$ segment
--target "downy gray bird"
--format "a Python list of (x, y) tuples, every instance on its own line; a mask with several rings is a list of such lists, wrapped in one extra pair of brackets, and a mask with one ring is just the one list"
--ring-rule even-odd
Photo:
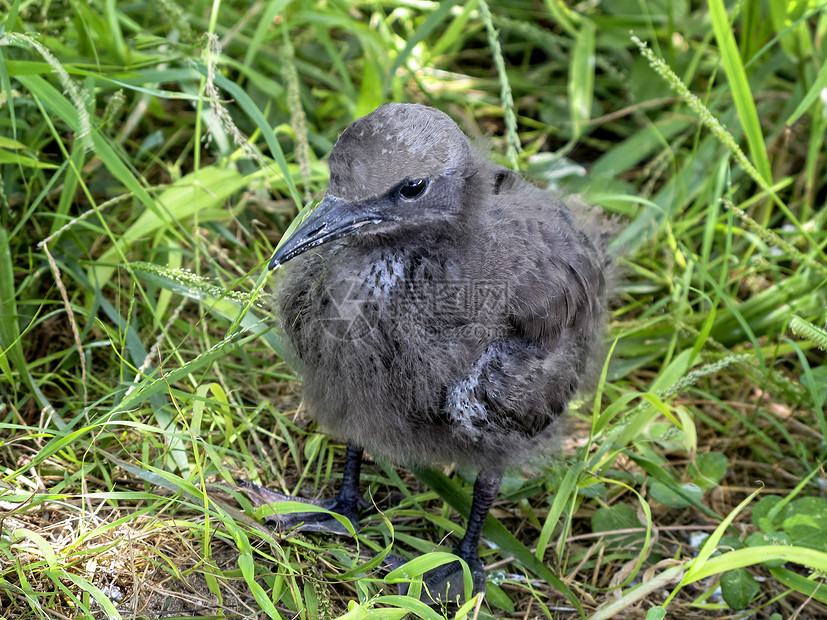
[[(574, 208), (475, 151), (459, 127), (442, 111), (416, 104), (389, 103), (353, 123), (341, 135), (329, 157), (330, 179), (326, 197), (277, 250), (269, 265), (272, 270), (287, 265), (275, 295), (283, 334), (303, 368), (304, 397), (310, 414), (326, 432), (348, 444), (342, 488), (335, 500), (322, 504), (357, 523), (360, 506), (359, 473), (363, 449), (402, 464), (454, 464), (478, 471), (466, 533), (454, 552), (472, 568), (475, 593), (485, 590), (485, 575), (478, 551), (482, 528), (506, 468), (521, 465), (554, 440), (558, 421), (579, 386), (600, 367), (612, 257), (606, 249), (610, 227), (581, 207)], [(311, 529), (332, 530), (311, 513), (299, 517)], [(437, 590), (446, 580), (444, 574), (431, 576)]]

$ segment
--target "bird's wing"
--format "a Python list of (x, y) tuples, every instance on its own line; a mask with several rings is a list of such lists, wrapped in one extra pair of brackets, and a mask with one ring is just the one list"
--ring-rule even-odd
[(506, 290), (504, 310), (509, 331), (489, 342), (464, 378), (448, 392), (447, 409), (454, 422), (472, 433), (493, 426), (528, 437), (536, 436), (564, 411), (569, 401), (595, 365), (601, 346), (606, 294), (603, 253), (577, 225), (565, 205), (559, 202), (537, 206), (534, 192), (530, 206), (518, 211), (522, 216), (499, 223), (492, 234), (500, 238), (488, 272), (502, 274), (502, 288)]

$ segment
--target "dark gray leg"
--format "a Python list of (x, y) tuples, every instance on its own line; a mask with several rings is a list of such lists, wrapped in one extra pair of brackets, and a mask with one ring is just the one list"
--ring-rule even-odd
[(479, 557), (479, 544), (484, 524), (494, 500), (498, 494), (502, 479), (502, 473), (480, 472), (476, 479), (473, 493), (472, 504), (465, 535), (453, 552), (467, 562), (474, 578), (474, 594), (485, 590), (485, 573)]
[(333, 511), (348, 517), (358, 529), (358, 512), (363, 499), (359, 490), (360, 477), (363, 449), (352, 444), (347, 444), (346, 451), (346, 458), (343, 475), (342, 485), (333, 504), (329, 509)]
[[(486, 578), (484, 568), (479, 556), (479, 545), (483, 527), (491, 506), (499, 491), (502, 477), (502, 472), (481, 472), (475, 482), (471, 509), (465, 535), (453, 552), (467, 563), (473, 578), (473, 594), (484, 592), (486, 587)], [(458, 561), (446, 564), (423, 575), (423, 589), (421, 600), (430, 605), (440, 605), (448, 603), (464, 604), (463, 574), (461, 565)], [(407, 585), (400, 588), (400, 594), (407, 594)], [(398, 565), (404, 562), (397, 560)]]

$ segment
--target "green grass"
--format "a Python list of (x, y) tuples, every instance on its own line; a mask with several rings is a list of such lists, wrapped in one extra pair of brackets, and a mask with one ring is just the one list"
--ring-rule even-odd
[[(0, 2), (0, 553), (0, 618), (160, 617), (395, 618), (651, 617), (705, 618), (746, 608), (756, 617), (827, 617), (827, 483), (822, 464), (827, 456), (827, 334), (825, 110), (827, 12), (823, 2), (559, 2), (200, 2)], [(624, 258), (611, 329), (612, 357), (597, 392), (575, 409), (560, 459), (536, 475), (508, 477), (485, 531), (489, 584), (485, 600), (458, 610), (433, 610), (398, 592), (380, 562), (388, 553), (411, 559), (410, 576), (437, 565), (462, 533), (471, 490), (466, 472), (410, 471), (380, 461), (364, 466), (368, 498), (379, 506), (355, 537), (273, 536), (232, 480), (244, 477), (287, 492), (329, 497), (337, 485), (344, 450), (298, 413), (301, 390), (273, 324), (268, 258), (300, 208), (320, 197), (327, 183), (326, 157), (339, 133), (354, 119), (391, 100), (423, 102), (446, 111), (497, 159), (557, 191), (577, 193), (625, 222), (615, 246)]]

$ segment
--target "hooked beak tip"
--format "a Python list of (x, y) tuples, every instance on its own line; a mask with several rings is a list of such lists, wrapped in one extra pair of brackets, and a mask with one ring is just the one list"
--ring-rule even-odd
[(318, 246), (358, 233), (364, 228), (374, 227), (385, 221), (382, 215), (366, 208), (353, 208), (352, 203), (328, 195), (310, 215), (293, 231), (291, 237), (282, 242), (268, 263), (269, 270), (275, 270), (296, 257)]

